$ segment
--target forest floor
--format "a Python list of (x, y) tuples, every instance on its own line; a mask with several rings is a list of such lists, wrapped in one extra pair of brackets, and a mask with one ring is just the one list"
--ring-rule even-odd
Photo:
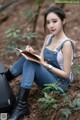
[[(31, 8), (32, 5), (34, 9), (36, 7), (35, 3), (31, 0), (30, 1), (27, 5), (26, 0), (20, 0), (20, 2), (16, 4), (15, 5), (14, 7), (10, 8), (12, 11), (13, 12), (8, 11), (7, 9), (7, 12), (9, 12), (9, 16), (8, 16), (7, 20), (0, 24), (0, 62), (4, 64), (7, 70), (18, 58), (20, 57), (15, 54), (6, 54), (5, 52), (7, 51), (6, 46), (8, 46), (9, 42), (10, 41), (6, 38), (6, 34), (5, 33), (7, 30), (8, 29), (15, 26), (24, 28), (22, 32), (24, 32), (26, 28), (26, 31), (30, 31), (32, 28), (33, 23), (28, 20), (22, 13), (23, 10)], [(70, 113), (68, 119), (65, 119), (63, 115), (62, 115), (59, 110), (60, 109), (56, 110), (53, 109), (49, 111), (45, 110), (40, 110), (39, 107), (41, 105), (38, 101), (39, 98), (43, 96), (42, 95), (41, 91), (38, 86), (34, 83), (30, 93), (29, 99), (30, 111), (31, 112), (29, 116), (25, 116), (24, 120), (80, 120), (80, 109), (78, 110), (72, 110), (72, 111), (71, 115)], [(80, 5), (76, 4), (71, 4), (73, 5), (67, 4), (64, 7), (64, 9), (66, 12), (68, 18), (67, 19), (68, 26), (67, 24), (66, 28), (66, 32), (70, 38), (71, 38), (76, 41), (74, 42), (79, 42), (80, 38)], [(43, 31), (42, 24), (43, 26), (43, 19), (42, 17), (44, 12), (50, 5), (55, 4), (51, 1), (46, 0), (43, 4), (41, 9), (39, 13), (38, 19), (36, 25), (35, 31), (39, 33), (39, 34), (38, 38), (34, 41), (32, 43), (33, 48), (39, 53), (42, 45), (44, 36)], [(80, 78), (77, 76), (75, 76), (75, 80), (71, 85), (68, 92), (66, 93), (68, 97), (72, 100), (76, 98), (79, 99), (80, 97)], [(11, 82), (10, 84), (12, 88), (15, 95), (17, 95), (19, 88), (19, 87), (21, 76), (12, 81)], [(78, 43), (77, 47), (77, 51), (75, 51), (76, 56), (77, 55), (80, 55), (80, 46)], [(75, 60), (75, 64), (80, 64), (80, 59), (78, 58), (76, 59)], [(25, 45), (27, 43), (25, 42), (24, 41), (19, 44)], [(72, 17), (69, 17), (70, 16)]]

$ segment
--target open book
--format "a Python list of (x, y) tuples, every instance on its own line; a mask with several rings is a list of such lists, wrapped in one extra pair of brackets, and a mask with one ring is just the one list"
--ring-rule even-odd
[(34, 62), (41, 63), (41, 59), (42, 60), (40, 56), (34, 53), (30, 52), (26, 50), (22, 50), (17, 48), (15, 49), (18, 50), (22, 56), (26, 58), (27, 60), (34, 61)]

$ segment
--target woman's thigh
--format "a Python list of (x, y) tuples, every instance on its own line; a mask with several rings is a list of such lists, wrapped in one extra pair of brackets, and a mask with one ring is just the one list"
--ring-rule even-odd
[[(65, 92), (68, 88), (69, 84), (69, 82), (67, 80), (63, 82), (61, 81), (60, 80), (55, 74), (49, 71), (44, 67), (41, 65), (38, 67), (37, 67), (35, 75), (35, 80), (34, 80), (39, 86), (44, 87), (45, 84), (52, 84), (56, 83), (58, 86), (59, 87)], [(59, 89), (59, 91), (60, 91), (60, 90)]]
[(39, 85), (42, 87), (45, 85), (43, 84), (49, 84), (58, 83), (59, 82), (57, 76), (49, 71), (43, 66), (42, 65), (38, 65), (38, 67), (36, 69), (35, 76), (35, 80), (34, 81)]

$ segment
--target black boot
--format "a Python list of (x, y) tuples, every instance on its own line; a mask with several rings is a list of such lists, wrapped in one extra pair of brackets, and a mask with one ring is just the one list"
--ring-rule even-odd
[(17, 103), (14, 109), (13, 110), (13, 111), (9, 119), (7, 120), (19, 120), (23, 117), (25, 116), (23, 115), (28, 115), (29, 114), (29, 110), (27, 102), (27, 100), (29, 93), (30, 89), (20, 88), (20, 91)]
[(11, 70), (9, 70), (5, 72), (5, 75), (8, 82), (15, 78), (14, 75), (9, 71)]

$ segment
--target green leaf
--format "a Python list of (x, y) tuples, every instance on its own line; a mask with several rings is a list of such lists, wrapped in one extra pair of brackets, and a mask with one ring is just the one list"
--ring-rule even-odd
[(66, 108), (64, 109), (59, 110), (63, 113), (62, 114), (66, 117), (67, 120), (68, 118), (71, 113), (72, 112), (68, 109)]
[(55, 84), (47, 84), (43, 85), (46, 87), (42, 90), (49, 90), (47, 89), (52, 90), (55, 92), (59, 93), (58, 90), (62, 92), (64, 91), (59, 87), (60, 86), (58, 85), (62, 83), (53, 83)]
[(49, 108), (49, 105), (45, 103), (46, 104), (41, 105), (40, 108), (41, 109), (45, 109)]
[(57, 103), (56, 105), (55, 103), (53, 106), (52, 104), (52, 108), (57, 109), (58, 107)]
[(51, 98), (50, 102), (52, 103), (56, 103), (58, 101), (54, 98)]
[(44, 97), (49, 100), (50, 99), (52, 98), (45, 92), (44, 93)]
[(69, 106), (75, 109), (76, 110), (80, 110), (80, 99), (75, 98), (70, 104)]
[(69, 102), (69, 97), (64, 93), (59, 95), (63, 98), (64, 102), (65, 103)]
[(39, 97), (38, 102), (45, 102), (47, 100), (44, 98), (40, 98)]

